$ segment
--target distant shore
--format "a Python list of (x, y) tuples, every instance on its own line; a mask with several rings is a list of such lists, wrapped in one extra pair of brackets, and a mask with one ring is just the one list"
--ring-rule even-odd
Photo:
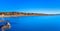
[[(14, 17), (25, 16), (48, 16), (46, 15), (21, 15), (15, 16), (17, 15), (12, 15), (10, 16), (6, 15), (3, 17)], [(48, 15), (51, 16), (57, 16), (55, 15)], [(0, 17), (2, 17), (1, 14)]]
[(49, 14), (37, 13), (29, 13), (17, 12), (0, 12), (0, 17), (13, 17), (24, 16), (51, 16), (60, 15), (60, 14)]
[[(19, 16), (12, 15), (10, 16), (6, 15), (3, 17), (13, 17), (24, 16), (40, 16), (38, 15), (17, 15)], [(1, 14), (0, 17), (2, 17)]]

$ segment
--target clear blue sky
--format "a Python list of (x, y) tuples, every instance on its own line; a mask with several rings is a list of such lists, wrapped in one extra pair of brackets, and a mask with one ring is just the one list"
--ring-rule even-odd
[(20, 11), (27, 12), (33, 12), (46, 13), (60, 13), (60, 0), (0, 0), (0, 12), (2, 12), (3, 11), (4, 12), (15, 11), (22, 12)]

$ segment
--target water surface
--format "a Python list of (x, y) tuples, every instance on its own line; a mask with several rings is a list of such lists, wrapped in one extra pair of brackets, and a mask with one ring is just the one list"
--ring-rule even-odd
[(18, 17), (10, 17), (6, 18), (5, 16), (4, 20), (9, 20), (11, 24), (11, 29), (7, 30), (8, 31), (60, 31), (60, 16), (22, 16)]

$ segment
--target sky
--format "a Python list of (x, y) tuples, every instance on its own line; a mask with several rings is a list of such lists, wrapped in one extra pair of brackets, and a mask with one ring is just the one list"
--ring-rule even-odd
[(54, 14), (59, 13), (60, 15), (60, 0), (0, 0), (0, 12), (27, 12), (32, 13), (30, 12), (35, 13), (41, 13)]

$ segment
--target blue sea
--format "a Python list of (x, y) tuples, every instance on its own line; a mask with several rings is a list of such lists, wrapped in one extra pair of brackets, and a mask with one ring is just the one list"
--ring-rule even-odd
[(18, 17), (4, 17), (4, 20), (8, 20), (9, 21), (11, 25), (11, 29), (5, 30), (8, 31), (60, 31), (60, 16), (20, 16)]

